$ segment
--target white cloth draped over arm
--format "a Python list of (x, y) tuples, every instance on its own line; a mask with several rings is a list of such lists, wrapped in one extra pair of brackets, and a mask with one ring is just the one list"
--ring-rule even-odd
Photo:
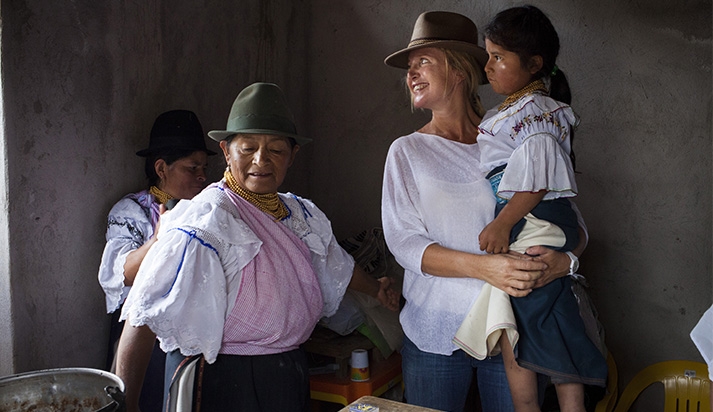
[(225, 318), (234, 303), (242, 270), (258, 253), (261, 243), (251, 230), (232, 213), (216, 205), (191, 201), (182, 201), (171, 211), (163, 215), (158, 240), (148, 252), (141, 266), (134, 285), (124, 306), (121, 319), (129, 318), (132, 326), (147, 325), (159, 338), (162, 350), (167, 352), (178, 349), (186, 356), (203, 353), (208, 363), (214, 362), (221, 347)]

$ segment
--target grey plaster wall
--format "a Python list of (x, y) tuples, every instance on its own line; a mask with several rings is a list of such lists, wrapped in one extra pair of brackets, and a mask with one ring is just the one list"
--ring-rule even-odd
[[(165, 110), (188, 107), (197, 113), (206, 131), (222, 128), (237, 91), (253, 81), (273, 81), (283, 86), (295, 112), (299, 129), (314, 138), (314, 144), (303, 148), (284, 188), (312, 198), (330, 217), (340, 239), (379, 224), (382, 169), (388, 146), (397, 137), (420, 127), (428, 116), (411, 112), (400, 71), (383, 65), (383, 57), (407, 44), (416, 15), (428, 9), (452, 10), (468, 15), (481, 27), (498, 11), (517, 2), (489, 0), (464, 1), (288, 0), (229, 2), (218, 1), (68, 2), (1, 0), (0, 5), (3, 121), (0, 160), (5, 175), (0, 189), (0, 242), (9, 246), (0, 253), (0, 375), (51, 367), (103, 366), (108, 322), (96, 276), (103, 243), (106, 214), (118, 197), (144, 186), (141, 160), (133, 153), (145, 146), (153, 118)], [(607, 332), (607, 342), (618, 362), (621, 382), (627, 382), (641, 367), (659, 360), (681, 358), (701, 360), (687, 334), (713, 299), (711, 234), (712, 38), (710, 1), (531, 1), (549, 14), (560, 33), (562, 48), (558, 64), (568, 75), (574, 94), (573, 105), (582, 119), (574, 145), (578, 156), (579, 205), (588, 224), (591, 239), (581, 263)], [(218, 179), (224, 166), (219, 156), (212, 159), (211, 177)], [(482, 94), (487, 107), (501, 99), (485, 86)]]

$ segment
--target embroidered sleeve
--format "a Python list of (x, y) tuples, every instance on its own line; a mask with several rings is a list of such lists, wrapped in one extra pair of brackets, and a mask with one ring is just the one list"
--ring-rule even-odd
[(111, 313), (120, 307), (129, 289), (124, 283), (124, 264), (129, 253), (143, 245), (153, 234), (153, 228), (143, 209), (135, 200), (126, 197), (116, 203), (109, 213), (106, 234), (106, 241), (98, 274), (98, 280), (105, 293), (107, 313)]

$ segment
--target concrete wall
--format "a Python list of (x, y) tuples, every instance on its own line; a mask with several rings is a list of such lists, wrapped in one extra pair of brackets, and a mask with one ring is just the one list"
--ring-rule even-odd
[[(0, 375), (50, 367), (103, 365), (108, 320), (103, 313), (103, 295), (96, 281), (106, 216), (111, 205), (125, 193), (143, 187), (142, 163), (133, 153), (145, 146), (153, 118), (167, 109), (188, 108), (196, 111), (206, 130), (223, 128), (232, 101), (239, 90), (254, 80), (274, 81), (283, 87), (296, 113), (298, 129), (315, 140), (301, 151), (284, 188), (313, 198), (331, 218), (340, 239), (380, 223), (379, 210), (382, 170), (388, 146), (396, 138), (422, 126), (428, 116), (411, 112), (399, 70), (383, 66), (383, 57), (407, 44), (417, 14), (433, 8), (468, 14), (481, 28), (499, 10), (519, 3), (493, 0), (462, 1), (290, 0), (231, 2), (214, 1), (69, 2), (1, 0), (4, 141), (5, 175), (0, 192), (0, 237), (9, 247), (0, 254)], [(562, 48), (558, 65), (569, 77), (574, 96), (573, 105), (582, 119), (574, 144), (578, 158), (579, 205), (588, 224), (591, 240), (580, 271), (587, 276), (624, 384), (644, 365), (668, 358), (701, 359), (687, 335), (713, 298), (711, 233), (712, 38), (711, 3), (704, 1), (531, 1), (548, 12), (560, 34)], [(483, 87), (485, 106), (492, 106), (501, 99)], [(212, 177), (218, 178), (224, 165), (221, 158), (213, 158)]]

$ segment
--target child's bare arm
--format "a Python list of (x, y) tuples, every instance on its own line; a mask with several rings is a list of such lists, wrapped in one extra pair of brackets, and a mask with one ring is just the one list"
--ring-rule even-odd
[(506, 253), (509, 249), (509, 239), (511, 228), (536, 206), (544, 197), (547, 192), (546, 189), (538, 192), (519, 192), (515, 193), (498, 215), (491, 223), (487, 225), (479, 235), (480, 249), (490, 253)]

